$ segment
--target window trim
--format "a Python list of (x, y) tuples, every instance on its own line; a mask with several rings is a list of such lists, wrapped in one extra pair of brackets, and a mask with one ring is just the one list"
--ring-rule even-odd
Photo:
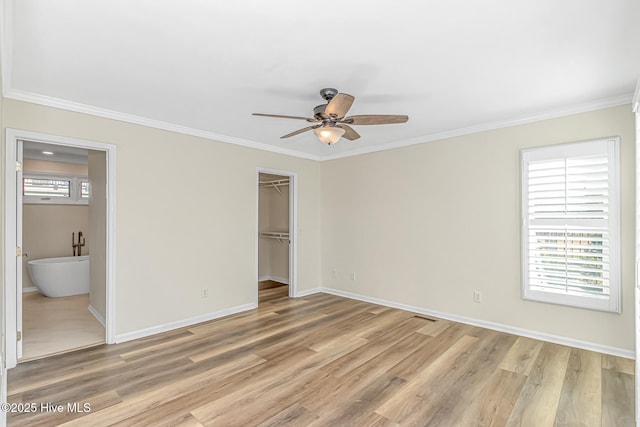
[[(621, 242), (620, 223), (620, 137), (611, 137), (600, 139), (544, 146), (520, 150), (521, 208), (521, 299), (617, 313), (621, 313), (621, 267), (620, 246)], [(579, 149), (592, 150), (594, 145), (605, 143), (609, 164), (613, 166), (608, 169), (609, 196), (608, 201), (609, 213), (608, 217), (610, 274), (609, 279), (609, 298), (593, 298), (531, 289), (529, 282), (529, 263), (528, 259), (529, 249), (528, 165), (532, 156), (540, 158), (569, 157)]]
[(61, 180), (70, 182), (70, 197), (45, 197), (24, 195), (24, 184), (22, 184), (23, 200), (23, 204), (41, 204), (64, 205), (89, 205), (89, 198), (83, 198), (81, 195), (81, 182), (89, 182), (88, 176), (79, 175), (54, 173), (32, 172), (24, 172), (23, 174), (23, 180), (27, 178), (40, 179)]

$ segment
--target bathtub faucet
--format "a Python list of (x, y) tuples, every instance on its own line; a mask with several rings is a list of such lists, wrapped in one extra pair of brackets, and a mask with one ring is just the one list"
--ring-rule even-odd
[(72, 240), (73, 256), (81, 256), (81, 248), (86, 245), (85, 244), (85, 239), (83, 236), (83, 232), (79, 230), (78, 236), (78, 240), (76, 243), (75, 238), (75, 232), (72, 232)]

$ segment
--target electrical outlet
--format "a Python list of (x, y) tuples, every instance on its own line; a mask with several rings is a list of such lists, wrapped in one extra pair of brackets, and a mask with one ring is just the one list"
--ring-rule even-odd
[(355, 272), (351, 272), (350, 279), (353, 281), (357, 280), (356, 279), (356, 274)]
[(336, 270), (332, 270), (332, 276), (334, 279), (338, 277), (338, 272)]
[(482, 294), (480, 291), (476, 290), (473, 293), (473, 301), (476, 303), (481, 303), (482, 301)]
[(202, 288), (201, 291), (201, 298), (207, 298), (208, 296), (208, 288)]

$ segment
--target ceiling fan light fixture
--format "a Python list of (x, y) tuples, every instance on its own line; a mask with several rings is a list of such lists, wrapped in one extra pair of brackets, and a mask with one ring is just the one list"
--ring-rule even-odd
[(342, 137), (350, 141), (358, 140), (361, 136), (350, 125), (379, 125), (405, 123), (409, 120), (407, 115), (364, 115), (346, 116), (355, 99), (352, 95), (341, 93), (332, 88), (325, 88), (320, 91), (322, 98), (329, 102), (315, 107), (313, 117), (292, 116), (276, 114), (253, 113), (254, 116), (281, 118), (302, 120), (317, 124), (294, 131), (280, 137), (282, 140), (313, 130), (320, 141), (328, 145), (336, 144)]
[(319, 140), (324, 143), (330, 145), (335, 143), (339, 141), (341, 137), (345, 134), (345, 129), (335, 126), (324, 126), (314, 129), (314, 131)]

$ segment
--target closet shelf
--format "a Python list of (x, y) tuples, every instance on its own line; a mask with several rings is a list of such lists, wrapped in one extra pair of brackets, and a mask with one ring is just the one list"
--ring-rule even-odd
[(262, 238), (277, 239), (281, 244), (285, 245), (285, 243), (289, 244), (289, 233), (287, 232), (260, 232), (259, 235)]
[(262, 188), (275, 188), (280, 194), (281, 192), (280, 187), (289, 185), (289, 178), (285, 178), (287, 179), (281, 179), (265, 181), (260, 181), (259, 183), (259, 187)]

